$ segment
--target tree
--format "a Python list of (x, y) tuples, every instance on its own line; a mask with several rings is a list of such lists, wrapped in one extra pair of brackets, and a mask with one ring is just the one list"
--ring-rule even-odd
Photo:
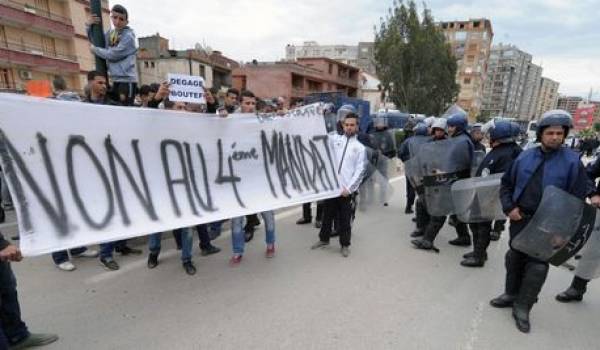
[(598, 133), (599, 131), (600, 133), (600, 123), (597, 122), (593, 124), (593, 130)]
[(419, 113), (429, 115), (441, 115), (446, 108), (455, 101), (459, 88), (456, 80), (457, 63), (450, 46), (446, 41), (443, 33), (434, 22), (430, 10), (425, 7), (419, 18), (416, 4), (410, 0), (407, 6), (402, 2), (398, 4), (395, 0), (385, 20), (382, 17), (379, 29), (375, 28), (375, 58), (378, 76), (381, 81), (383, 89), (392, 102), (402, 111), (412, 113)]

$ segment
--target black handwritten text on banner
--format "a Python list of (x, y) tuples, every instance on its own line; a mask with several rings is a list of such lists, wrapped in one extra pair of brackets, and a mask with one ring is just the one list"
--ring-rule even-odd
[(0, 159), (16, 206), (21, 238), (21, 248), (26, 255), (36, 255), (84, 245), (121, 239), (289, 206), (339, 195), (340, 191), (323, 119), (319, 104), (292, 111), (285, 117), (260, 119), (253, 115), (234, 114), (227, 118), (170, 111), (117, 107), (39, 99), (0, 93)]

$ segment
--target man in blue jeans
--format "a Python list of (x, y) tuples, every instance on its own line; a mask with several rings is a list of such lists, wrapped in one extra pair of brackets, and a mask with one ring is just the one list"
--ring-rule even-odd
[[(193, 275), (196, 273), (196, 269), (191, 260), (193, 247), (193, 235), (190, 228), (186, 227), (173, 230), (174, 235), (179, 235), (181, 238), (181, 259), (185, 272), (189, 275)], [(155, 268), (158, 264), (158, 258), (161, 248), (161, 243), (162, 233), (155, 233), (149, 236), (149, 249), (150, 253), (148, 257), (147, 267), (151, 269)]]
[(29, 332), (26, 324), (22, 321), (20, 308), (17, 291), (16, 279), (11, 268), (10, 262), (17, 262), (22, 260), (22, 256), (19, 248), (5, 240), (0, 232), (0, 349), (23, 349), (50, 344), (58, 340), (58, 336), (54, 334), (35, 334)]
[[(237, 217), (232, 219), (231, 223), (232, 227), (232, 239), (233, 255), (230, 261), (230, 266), (238, 266), (241, 262), (244, 251), (245, 241), (245, 234), (243, 228), (244, 217)], [(265, 256), (268, 258), (273, 258), (275, 254), (275, 226), (274, 211), (267, 211), (260, 213), (263, 218), (265, 226), (265, 231), (266, 235), (265, 239), (267, 246)]]
[(80, 247), (71, 249), (67, 253), (67, 250), (58, 251), (52, 253), (52, 258), (56, 266), (60, 269), (64, 271), (72, 271), (76, 269), (76, 266), (70, 261), (68, 253), (70, 253), (72, 257), (76, 257), (97, 258), (99, 254), (97, 250), (89, 249), (86, 247)]

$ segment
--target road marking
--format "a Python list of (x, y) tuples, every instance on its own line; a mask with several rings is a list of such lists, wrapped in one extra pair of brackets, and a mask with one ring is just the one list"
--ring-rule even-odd
[(480, 301), (477, 305), (474, 316), (472, 320), (470, 329), (468, 332), (468, 338), (466, 343), (463, 348), (466, 350), (474, 350), (474, 345), (478, 338), (479, 327), (482, 321), (483, 310), (484, 306), (484, 302)]

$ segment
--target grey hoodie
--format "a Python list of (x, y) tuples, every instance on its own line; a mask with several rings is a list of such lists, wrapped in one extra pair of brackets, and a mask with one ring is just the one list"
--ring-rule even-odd
[[(116, 30), (112, 29), (105, 33), (105, 38), (106, 48), (94, 47), (93, 51), (97, 56), (106, 60), (108, 68), (108, 72), (113, 82), (137, 83), (138, 80), (136, 66), (136, 55), (137, 51), (135, 34), (131, 28), (127, 26), (117, 32), (117, 39), (115, 44), (111, 46), (111, 34)], [(88, 37), (91, 37), (90, 29), (88, 27)]]

